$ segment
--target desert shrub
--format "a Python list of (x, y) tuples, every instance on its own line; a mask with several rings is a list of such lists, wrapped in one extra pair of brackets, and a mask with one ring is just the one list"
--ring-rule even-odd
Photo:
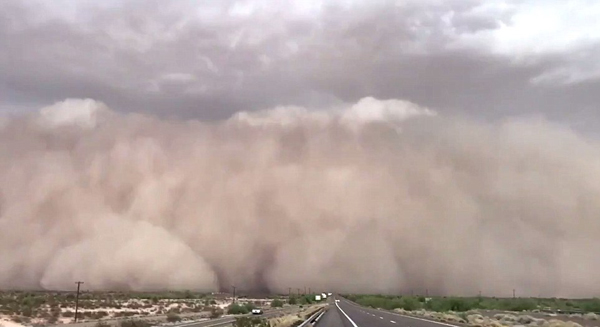
[(169, 322), (176, 322), (181, 321), (181, 317), (178, 315), (174, 313), (168, 313), (166, 319)]
[(213, 319), (219, 318), (219, 317), (223, 315), (224, 311), (220, 308), (216, 307), (212, 307), (210, 310), (210, 318)]
[(68, 311), (63, 312), (62, 315), (64, 317), (69, 318), (74, 317), (74, 311), (66, 310)]
[(403, 297), (401, 300), (400, 304), (402, 309), (409, 311), (417, 310), (421, 308), (421, 302), (420, 302), (416, 299), (412, 297)]
[(236, 327), (270, 327), (270, 325), (268, 321), (267, 320), (255, 317), (239, 317), (241, 318), (236, 318), (235, 322), (233, 322), (233, 326)]
[(108, 316), (108, 312), (104, 311), (96, 311), (98, 312), (93, 312), (91, 316), (92, 318), (98, 320), (96, 319), (101, 319), (107, 316)]
[(271, 303), (271, 307), (283, 307), (283, 303), (282, 301), (278, 299), (274, 299)]
[(31, 305), (26, 305), (21, 308), (21, 315), (28, 317), (32, 317), (34, 315), (34, 311)]
[(443, 312), (451, 311), (460, 312), (465, 312), (473, 309), (477, 307), (476, 303), (474, 300), (466, 298), (436, 298), (432, 299), (425, 304), (425, 308), (432, 311)]
[(245, 314), (249, 313), (251, 309), (244, 305), (240, 305), (236, 303), (234, 303), (228, 307), (227, 313), (230, 314)]
[(416, 299), (411, 297), (395, 297), (373, 296), (366, 296), (364, 297), (357, 297), (356, 302), (361, 305), (375, 308), (379, 308), (389, 310), (400, 308), (407, 310), (415, 310), (420, 308), (421, 306), (420, 302)]
[(600, 313), (600, 299), (598, 298), (593, 298), (595, 299), (587, 300), (581, 304), (581, 308), (586, 311), (591, 312), (596, 312)]
[(150, 324), (147, 322), (142, 320), (136, 319), (126, 319), (128, 320), (121, 321), (119, 325), (121, 326), (119, 327), (150, 327)]
[(523, 311), (532, 310), (537, 308), (537, 305), (533, 300), (529, 299), (515, 299), (511, 301), (510, 301), (508, 305), (507, 304), (507, 309), (511, 311)]
[(95, 325), (95, 327), (111, 327), (111, 326), (108, 322), (102, 321), (98, 321)]
[(288, 302), (290, 305), (294, 305), (297, 304), (297, 300), (295, 296), (291, 296), (288, 301)]

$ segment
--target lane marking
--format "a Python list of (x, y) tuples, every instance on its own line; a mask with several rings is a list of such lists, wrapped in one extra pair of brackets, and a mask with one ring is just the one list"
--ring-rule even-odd
[(338, 304), (339, 303), (335, 303), (337, 307), (340, 311), (349, 321), (354, 327), (358, 327), (356, 323), (350, 318)]
[(400, 314), (391, 312), (387, 312), (390, 314), (398, 316), (403, 317), (409, 318), (426, 322), (437, 324), (450, 327), (458, 327), (460, 326), (444, 323), (440, 322), (431, 320), (414, 317)]
[[(394, 315), (396, 316), (408, 318), (422, 321), (435, 324), (451, 327), (461, 327), (459, 326), (445, 323), (416, 317), (400, 314), (391, 311), (387, 311), (379, 310), (377, 309), (377, 311), (382, 311), (388, 314)], [(359, 305), (354, 303), (347, 300), (344, 301), (349, 304), (358, 307), (362, 307)], [(372, 310), (376, 310), (376, 309), (372, 309)]]

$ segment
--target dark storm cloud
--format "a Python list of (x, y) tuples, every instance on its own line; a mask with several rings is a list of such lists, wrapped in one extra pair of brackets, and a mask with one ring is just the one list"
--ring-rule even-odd
[[(111, 1), (101, 4), (90, 2), (26, 2), (2, 0), (0, 42), (5, 50), (0, 55), (0, 91), (5, 107), (33, 108), (70, 97), (100, 99), (119, 111), (141, 111), (187, 118), (221, 119), (241, 110), (253, 110), (283, 104), (318, 106), (353, 102), (365, 96), (406, 99), (447, 112), (495, 118), (516, 114), (539, 114), (572, 123), (584, 116), (586, 121), (599, 121), (594, 104), (598, 102), (598, 79), (592, 77), (572, 83), (552, 84), (573, 69), (582, 72), (593, 71), (594, 60), (581, 60), (573, 64), (573, 55), (567, 47), (561, 52), (535, 54), (524, 62), (515, 63), (514, 57), (493, 51), (492, 41), (476, 46), (464, 46), (463, 37), (496, 30), (513, 23), (515, 13), (525, 1), (493, 1), (483, 5), (477, 1), (388, 1), (360, 2), (350, 5), (341, 1), (320, 3), (316, 1), (301, 2), (235, 1), (205, 2)], [(597, 46), (587, 44), (583, 57), (589, 59), (599, 52)], [(550, 83), (534, 84), (541, 77), (549, 77)], [(573, 47), (573, 51), (582, 54), (582, 47)]]

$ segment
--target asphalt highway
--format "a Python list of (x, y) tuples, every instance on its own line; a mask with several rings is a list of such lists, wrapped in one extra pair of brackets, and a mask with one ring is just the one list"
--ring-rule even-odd
[(338, 298), (339, 302), (332, 301), (328, 310), (318, 322), (317, 327), (457, 327), (454, 325), (426, 320), (418, 318), (410, 317), (385, 311), (362, 307), (343, 299)]

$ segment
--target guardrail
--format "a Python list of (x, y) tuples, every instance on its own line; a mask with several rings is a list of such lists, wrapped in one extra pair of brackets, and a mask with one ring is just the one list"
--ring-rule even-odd
[(303, 327), (307, 325), (309, 323), (318, 322), (318, 321), (325, 312), (325, 310), (324, 308), (320, 308), (312, 315), (298, 326), (299, 327)]

